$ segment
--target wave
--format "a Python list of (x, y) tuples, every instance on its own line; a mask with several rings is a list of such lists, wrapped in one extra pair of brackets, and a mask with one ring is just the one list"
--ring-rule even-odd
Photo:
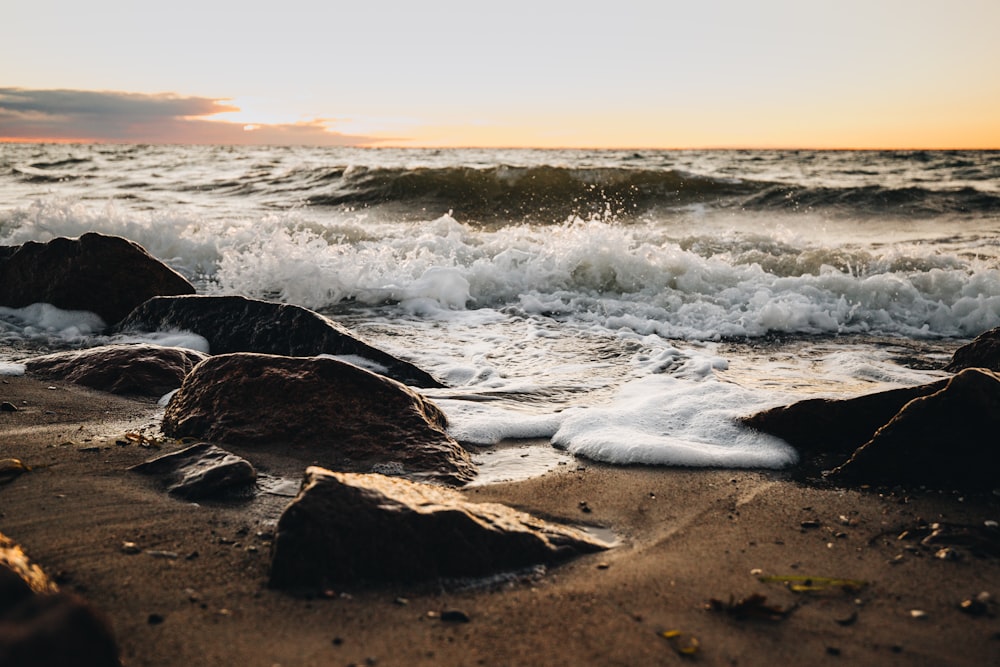
[[(562, 222), (569, 218), (629, 218), (660, 211), (698, 206), (749, 211), (822, 211), (832, 215), (858, 217), (885, 216), (929, 216), (947, 214), (993, 215), (1000, 211), (1000, 195), (968, 186), (949, 189), (935, 187), (866, 185), (859, 187), (807, 186), (761, 180), (713, 177), (672, 169), (589, 168), (496, 166), (487, 168), (459, 167), (405, 169), (353, 167), (320, 169), (314, 172), (290, 174), (261, 186), (299, 188), (303, 201), (311, 206), (364, 207), (397, 204), (416, 210), (449, 211), (462, 220), (525, 222)], [(222, 185), (245, 193), (234, 182)]]
[(396, 169), (355, 167), (342, 170), (325, 170), (317, 181), (330, 183), (326, 191), (309, 194), (305, 201), (314, 206), (367, 206), (392, 203), (403, 203), (449, 210), (464, 218), (501, 218), (517, 221), (562, 221), (571, 216), (586, 218), (610, 214), (620, 216), (642, 213), (658, 206), (680, 206), (750, 194), (756, 189), (752, 183), (696, 175), (677, 170), (658, 171), (617, 168), (571, 168), (555, 166), (497, 166), (485, 168), (463, 167)]

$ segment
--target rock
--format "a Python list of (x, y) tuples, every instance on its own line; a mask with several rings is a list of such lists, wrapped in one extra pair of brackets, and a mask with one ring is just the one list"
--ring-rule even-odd
[(77, 239), (57, 238), (45, 243), (27, 242), (18, 247), (7, 247), (0, 255), (0, 305), (18, 308), (41, 302), (68, 310), (86, 310), (97, 314), (108, 324), (116, 323), (151, 296), (193, 294), (196, 290), (185, 278), (150, 255), (139, 245), (120, 237), (87, 232)]
[(1000, 427), (1000, 375), (984, 369), (972, 368), (961, 371), (936, 392), (913, 399), (881, 428), (844, 463), (830, 472), (828, 478), (835, 482), (855, 484), (922, 485), (938, 489), (989, 490), (997, 487), (1000, 479), (1000, 442), (996, 436)]
[(52, 582), (38, 565), (31, 562), (19, 546), (4, 534), (0, 533), (0, 600), (0, 613), (5, 612), (8, 604), (25, 598), (34, 594), (43, 594), (54, 593), (58, 591), (56, 584)]
[(407, 384), (420, 387), (439, 387), (444, 386), (426, 372), (409, 363), (360, 341), (345, 328), (324, 316), (299, 306), (249, 299), (239, 296), (188, 296), (154, 298), (142, 304), (118, 325), (119, 331), (156, 331), (179, 329), (196, 333), (208, 340), (212, 354), (247, 352), (290, 356), (347, 355), (362, 358), (357, 361), (369, 369)]
[(119, 651), (106, 618), (92, 606), (77, 596), (59, 592), (57, 588), (38, 566), (30, 562), (19, 547), (0, 533), (0, 665), (24, 667), (48, 667), (54, 665), (71, 665), (83, 667), (120, 667)]
[(110, 345), (80, 350), (61, 352), (29, 359), (23, 361), (28, 371), (42, 378), (64, 380), (107, 392), (159, 397), (179, 387), (187, 373), (208, 356), (193, 350), (144, 344), (130, 345)]
[(801, 456), (800, 467), (810, 474), (841, 463), (860, 446), (869, 440), (876, 431), (894, 417), (904, 405), (915, 398), (936, 392), (949, 381), (945, 379), (934, 383), (879, 392), (848, 399), (808, 399), (786, 406), (772, 408), (741, 419), (743, 423), (753, 429), (779, 437), (797, 449)]
[(306, 460), (337, 469), (369, 472), (376, 466), (395, 469), (412, 477), (448, 483), (464, 484), (475, 476), (475, 467), (466, 451), (445, 432), (447, 418), (433, 403), (403, 384), (345, 362), (325, 357), (308, 358), (241, 353), (211, 357), (196, 366), (167, 405), (163, 420), (163, 433), (173, 437), (191, 437), (219, 443), (231, 443), (253, 447), (288, 446), (301, 451)]
[(950, 372), (956, 372), (968, 368), (978, 367), (1000, 372), (1000, 326), (981, 334), (970, 343), (961, 347), (954, 353), (951, 362), (943, 369)]
[(132, 467), (132, 471), (157, 477), (169, 493), (188, 500), (223, 497), (244, 491), (253, 486), (256, 479), (256, 470), (247, 460), (208, 443), (199, 443), (176, 452), (169, 453)]
[(468, 502), (458, 491), (381, 475), (331, 472), (318, 467), (307, 468), (301, 491), (279, 519), (273, 550), (269, 585), (276, 588), (313, 589), (348, 584), (431, 580), (444, 577), (478, 577), (537, 564), (554, 563), (579, 554), (604, 550), (608, 546), (573, 528), (548, 523), (503, 505)]

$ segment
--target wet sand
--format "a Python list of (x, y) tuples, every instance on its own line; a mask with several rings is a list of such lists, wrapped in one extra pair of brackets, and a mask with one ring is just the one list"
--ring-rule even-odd
[[(289, 497), (269, 494), (241, 504), (186, 503), (170, 497), (127, 467), (182, 445), (166, 441), (158, 450), (124, 438), (126, 432), (156, 437), (160, 410), (154, 402), (124, 399), (62, 383), (6, 376), (0, 385), (0, 400), (14, 403), (20, 410), (0, 413), (0, 457), (18, 457), (34, 469), (0, 488), (0, 527), (67, 590), (83, 595), (111, 618), (125, 665), (660, 665), (692, 660), (706, 665), (823, 664), (882, 665), (986, 665), (1000, 661), (1000, 605), (990, 600), (981, 616), (962, 612), (960, 602), (985, 592), (1000, 599), (1000, 557), (977, 554), (967, 546), (954, 546), (955, 559), (936, 558), (937, 549), (898, 536), (921, 521), (974, 525), (1000, 519), (1000, 499), (944, 493), (863, 492), (805, 486), (778, 472), (609, 467), (575, 459), (538, 478), (467, 488), (470, 499), (502, 502), (550, 519), (592, 525), (616, 534), (619, 545), (609, 551), (503, 580), (339, 590), (308, 600), (266, 588), (270, 538), (275, 520)], [(867, 582), (859, 589), (796, 593), (780, 582), (760, 581), (761, 576), (837, 577)], [(787, 614), (776, 620), (752, 614), (746, 619), (706, 607), (714, 599), (724, 603), (755, 594)], [(232, 448), (272, 476), (289, 476), (305, 466)], [(659, 633), (675, 629), (698, 638), (697, 654), (684, 657)], [(467, 623), (441, 620), (444, 610), (464, 611)], [(122, 542), (135, 542), (141, 553), (125, 553)]]

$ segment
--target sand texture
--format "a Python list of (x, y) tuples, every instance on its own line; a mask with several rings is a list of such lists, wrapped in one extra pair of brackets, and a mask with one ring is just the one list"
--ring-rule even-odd
[[(617, 547), (554, 567), (486, 580), (331, 590), (307, 599), (267, 588), (271, 537), (287, 495), (264, 494), (242, 502), (196, 504), (174, 498), (128, 467), (184, 445), (159, 438), (160, 409), (151, 401), (125, 399), (63, 383), (6, 376), (0, 385), (0, 398), (19, 410), (0, 413), (0, 458), (19, 458), (32, 470), (0, 486), (0, 531), (11, 537), (65, 589), (85, 597), (110, 617), (126, 666), (248, 665), (657, 665), (693, 662), (708, 665), (984, 665), (1000, 663), (1000, 554), (987, 523), (1000, 519), (999, 498), (812, 487), (792, 481), (786, 473), (601, 466), (579, 460), (534, 480), (465, 488), (469, 500), (504, 503), (550, 520), (593, 526), (618, 540)], [(309, 461), (255, 453), (229, 447), (255, 464), (264, 479), (299, 479)], [(932, 522), (974, 529), (957, 543), (922, 543)], [(764, 576), (851, 579), (804, 593)]]

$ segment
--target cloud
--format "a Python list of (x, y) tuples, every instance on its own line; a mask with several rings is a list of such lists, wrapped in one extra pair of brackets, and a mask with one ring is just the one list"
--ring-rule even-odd
[(370, 137), (336, 133), (328, 129), (329, 120), (321, 119), (297, 123), (248, 125), (211, 119), (212, 115), (240, 110), (225, 99), (186, 97), (170, 93), (148, 94), (106, 91), (54, 90), (31, 90), (19, 88), (0, 88), (0, 141), (37, 140), (101, 142), (225, 144), (351, 146), (365, 145), (376, 141)]

